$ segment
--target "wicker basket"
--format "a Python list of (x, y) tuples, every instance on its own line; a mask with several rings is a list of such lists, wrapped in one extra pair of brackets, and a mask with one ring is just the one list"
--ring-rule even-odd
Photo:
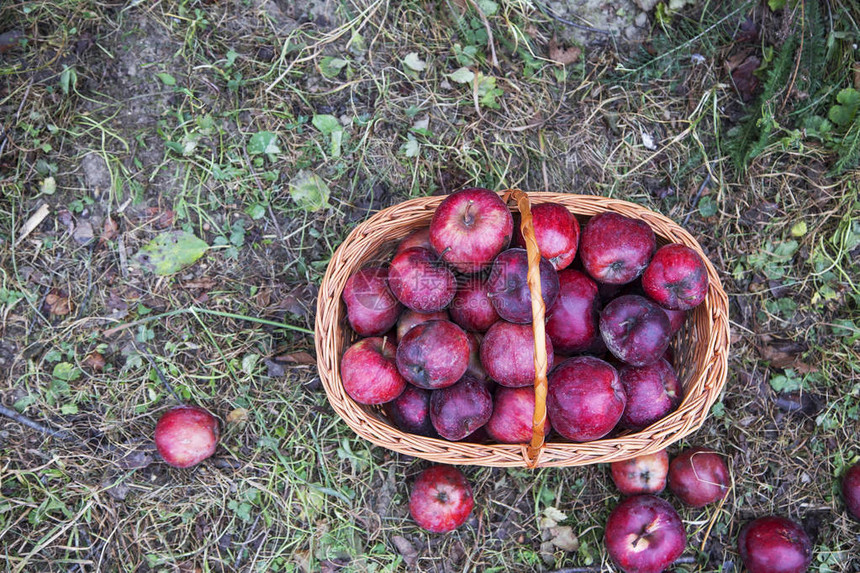
[[(666, 217), (629, 202), (600, 197), (540, 192), (514, 194), (518, 202), (510, 208), (521, 211), (530, 259), (537, 261), (527, 204), (551, 201), (565, 206), (582, 221), (601, 212), (610, 211), (645, 221), (656, 232), (658, 244), (681, 243), (697, 251), (705, 261), (710, 281), (709, 292), (704, 302), (691, 312), (684, 329), (675, 338), (674, 346), (678, 375), (685, 389), (685, 399), (675, 411), (641, 431), (583, 443), (564, 442), (555, 434), (544, 444), (542, 430), (547, 379), (538, 371), (536, 385), (535, 439), (532, 444), (482, 444), (448, 441), (404, 433), (388, 422), (381, 408), (357, 404), (345, 393), (340, 377), (340, 362), (342, 354), (355, 337), (349, 326), (341, 296), (346, 282), (350, 275), (368, 263), (386, 261), (399, 240), (415, 230), (428, 225), (436, 208), (445, 197), (429, 197), (410, 200), (380, 211), (354, 229), (332, 257), (319, 292), (316, 322), (316, 347), (319, 373), (330, 403), (347, 424), (362, 437), (385, 448), (438, 463), (503, 467), (529, 467), (572, 466), (618, 461), (658, 451), (700, 428), (724, 385), (727, 373), (728, 329), (728, 301), (717, 274), (695, 239), (686, 231)], [(543, 314), (542, 306), (533, 300), (533, 312)], [(543, 319), (535, 322), (535, 328), (543, 329)], [(536, 336), (536, 341), (544, 341), (544, 336)], [(534, 287), (536, 281), (530, 278), (529, 285)]]

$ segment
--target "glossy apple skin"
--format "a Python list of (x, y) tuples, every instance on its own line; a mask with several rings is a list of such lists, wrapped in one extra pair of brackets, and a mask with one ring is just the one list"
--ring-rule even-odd
[(449, 316), (446, 310), (428, 313), (420, 313), (410, 309), (406, 309), (401, 314), (397, 321), (397, 341), (401, 340), (406, 333), (413, 327), (419, 324), (433, 320), (449, 320)]
[(470, 188), (455, 192), (442, 201), (435, 211), (430, 224), (430, 240), (433, 248), (443, 260), (457, 270), (464, 273), (477, 273), (488, 267), (496, 256), (510, 244), (513, 231), (513, 218), (506, 205), (496, 193), (482, 188)]
[[(528, 261), (526, 249), (512, 248), (500, 253), (493, 262), (490, 275), (487, 281), (489, 296), (495, 309), (501, 318), (509, 322), (523, 324), (532, 322), (531, 294), (527, 282)], [(546, 259), (541, 258), (539, 266), (542, 299), (547, 309), (551, 308), (557, 298), (559, 290), (559, 281), (557, 273)]]
[(642, 286), (647, 296), (663, 307), (674, 310), (690, 310), (704, 301), (708, 291), (709, 280), (706, 267), (700, 255), (689, 247), (679, 244), (670, 244), (662, 247), (657, 251), (642, 276)]
[(841, 487), (843, 495), (848, 511), (855, 519), (860, 520), (860, 462), (851, 467), (846, 473), (842, 479)]
[(177, 468), (187, 468), (197, 464), (214, 454), (220, 435), (219, 423), (216, 417), (201, 407), (190, 405), (180, 405), (172, 408), (165, 412), (158, 421), (155, 428), (154, 439), (157, 450), (167, 464)]
[(430, 409), (431, 420), (436, 431), (444, 438), (451, 441), (458, 441), (468, 436), (487, 423), (493, 413), (493, 402), (492, 397), (484, 382), (470, 375), (465, 375), (454, 385), (433, 392), (431, 396)]
[(564, 437), (575, 442), (584, 442), (599, 439), (611, 431), (619, 421), (626, 403), (626, 398), (617, 371), (608, 363), (592, 356), (578, 356), (564, 361), (551, 372), (548, 378), (547, 413), (553, 428)]
[(348, 348), (341, 360), (341, 379), (345, 390), (350, 397), (358, 403), (372, 405), (388, 402), (396, 398), (406, 388), (406, 380), (398, 371), (395, 361), (396, 348), (390, 340), (379, 337), (370, 337), (358, 341)]
[[(561, 204), (549, 202), (535, 205), (531, 207), (531, 211), (536, 240), (541, 256), (547, 259), (557, 271), (564, 269), (572, 263), (577, 251), (580, 234), (580, 226), (575, 217)], [(517, 247), (527, 247), (520, 228), (518, 224), (514, 231), (514, 241)]]
[(659, 306), (643, 297), (634, 295), (626, 295), (617, 298), (607, 304), (600, 314), (599, 325), (601, 336), (610, 352), (622, 362), (635, 366), (644, 366), (657, 360), (662, 356), (668, 347), (671, 339), (671, 329), (668, 317)]
[(429, 411), (431, 391), (407, 384), (405, 389), (398, 397), (383, 406), (390, 420), (400, 429), (408, 433), (430, 437), (438, 437), (430, 419)]
[(683, 524), (678, 514), (669, 502), (652, 495), (639, 495), (625, 498), (610, 514), (606, 524), (604, 539), (607, 551), (619, 568), (626, 573), (659, 573), (667, 569), (682, 554), (686, 544), (686, 535)]
[[(493, 413), (485, 427), (490, 437), (500, 443), (528, 443), (532, 440), (535, 402), (535, 391), (533, 387), (512, 388), (500, 387), (495, 391)], [(551, 425), (548, 418), (544, 425), (544, 436), (548, 435), (551, 430)]]
[(472, 332), (466, 332), (469, 345), (470, 354), (469, 358), (469, 362), (466, 373), (486, 382), (488, 389), (492, 391), (495, 384), (489, 377), (481, 363), (480, 356), (480, 351), (482, 340), (482, 335)]
[(648, 265), (656, 249), (656, 239), (652, 230), (645, 222), (623, 216), (613, 212), (605, 212), (591, 218), (583, 229), (579, 246), (580, 257), (587, 273), (599, 282), (614, 284), (626, 284), (640, 276)]
[(670, 462), (668, 480), (669, 489), (684, 503), (692, 507), (700, 508), (723, 499), (728, 494), (730, 483), (730, 476), (724, 457), (712, 450), (699, 447), (695, 447), (683, 451)]
[(390, 264), (388, 272), (388, 284), (394, 296), (407, 307), (415, 311), (427, 313), (441, 311), (451, 302), (456, 291), (456, 281), (452, 271), (440, 263), (432, 251), (418, 247), (413, 247), (403, 251), (394, 257)]
[(779, 516), (765, 516), (749, 522), (742, 528), (738, 538), (738, 549), (744, 564), (750, 573), (805, 573), (812, 561), (812, 548), (810, 540), (805, 531), (795, 521)]
[(388, 270), (381, 267), (368, 267), (358, 271), (349, 277), (345, 285), (342, 296), (347, 308), (347, 317), (352, 329), (361, 336), (378, 336), (389, 330), (397, 321), (403, 306), (388, 288), (387, 281)]
[(429, 238), (430, 234), (429, 227), (425, 227), (415, 231), (408, 235), (399, 243), (395, 252), (395, 256), (408, 248), (419, 247), (432, 250), (432, 246)]
[(624, 495), (657, 494), (663, 491), (666, 487), (669, 464), (669, 455), (664, 449), (657, 452), (610, 464), (611, 476), (613, 481), (620, 492)]
[(583, 273), (572, 269), (566, 269), (558, 273), (559, 283), (559, 295), (547, 315), (546, 331), (552, 340), (554, 349), (559, 353), (574, 354), (588, 351), (594, 346), (599, 336), (599, 316), (601, 305), (597, 284), (589, 277)]
[(449, 308), (451, 320), (467, 331), (484, 332), (499, 320), (499, 316), (490, 300), (487, 282), (479, 277), (469, 277), (459, 285)]
[(670, 323), (670, 330), (671, 336), (674, 336), (683, 326), (686, 320), (688, 313), (687, 311), (672, 310), (664, 307), (661, 307), (664, 311), (669, 319)]
[[(499, 321), (491, 327), (482, 340), (480, 352), (481, 363), (489, 376), (498, 384), (509, 387), (533, 386), (536, 374), (534, 363), (534, 332), (531, 324), (516, 324), (504, 321)], [(554, 357), (553, 346), (549, 337), (545, 335), (548, 362), (547, 373), (552, 368)]]
[(620, 421), (623, 427), (636, 431), (640, 430), (659, 420), (678, 407), (683, 397), (683, 389), (671, 365), (665, 359), (661, 358), (652, 363), (642, 367), (624, 366), (618, 372), (627, 397), (627, 404)]
[(408, 331), (398, 345), (396, 352), (396, 361), (397, 369), (408, 382), (425, 389), (438, 389), (453, 385), (466, 371), (469, 361), (469, 343), (465, 332), (450, 321), (432, 320), (417, 325)]
[(472, 489), (467, 479), (456, 467), (444, 465), (435, 465), (421, 472), (412, 487), (409, 500), (409, 508), (411, 516), (419, 526), (432, 533), (444, 533), (452, 531), (465, 523), (473, 510), (474, 504)]

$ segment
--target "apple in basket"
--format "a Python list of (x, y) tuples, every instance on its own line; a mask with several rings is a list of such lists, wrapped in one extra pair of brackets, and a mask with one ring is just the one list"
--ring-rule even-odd
[[(527, 283), (528, 261), (527, 250), (519, 248), (512, 248), (500, 253), (493, 262), (491, 271), (487, 282), (490, 299), (500, 317), (506, 321), (523, 324), (532, 323), (531, 293)], [(542, 299), (546, 308), (551, 308), (557, 298), (559, 290), (558, 274), (546, 259), (541, 258), (539, 266)]]
[(394, 257), (390, 264), (388, 272), (388, 284), (395, 297), (407, 307), (415, 311), (428, 313), (440, 311), (450, 303), (456, 293), (456, 281), (452, 271), (439, 262), (435, 254), (430, 250), (419, 247), (413, 247), (403, 251)]
[(622, 427), (638, 431), (656, 422), (678, 407), (683, 399), (683, 389), (672, 367), (666, 359), (659, 358), (656, 362), (640, 367), (626, 365), (619, 370), (619, 375), (627, 397), (627, 404), (620, 421)]
[(598, 439), (606, 435), (615, 427), (622, 415), (626, 402), (626, 397), (616, 369), (607, 362), (591, 356), (579, 356), (565, 360), (556, 367), (548, 376), (547, 413), (554, 429), (565, 438), (577, 442), (584, 442)]
[(451, 386), (433, 391), (430, 402), (430, 416), (432, 424), (438, 433), (444, 438), (451, 441), (458, 441), (468, 436), (487, 423), (492, 415), (493, 407), (493, 400), (485, 382), (467, 374), (461, 378), (458, 382)]
[(390, 420), (400, 429), (405, 432), (430, 437), (439, 437), (433, 426), (429, 414), (431, 391), (419, 388), (408, 383), (406, 387), (398, 397), (384, 405), (385, 410)]
[(484, 332), (490, 328), (495, 322), (499, 320), (499, 316), (490, 300), (487, 281), (479, 277), (469, 277), (460, 284), (449, 308), (452, 321), (461, 326), (465, 331)]
[[(532, 324), (515, 324), (501, 320), (493, 325), (485, 335), (481, 345), (480, 355), (482, 364), (486, 372), (495, 382), (508, 387), (533, 387), (536, 374), (534, 362), (535, 356), (534, 348), (535, 340)], [(554, 359), (553, 346), (549, 336), (545, 335), (545, 341), (547, 356), (547, 373), (552, 368)]]
[(449, 320), (449, 316), (448, 312), (444, 310), (428, 313), (420, 313), (407, 308), (399, 317), (396, 324), (397, 340), (401, 340), (410, 329), (418, 324), (432, 320)]
[(611, 511), (606, 524), (604, 538), (608, 554), (624, 573), (659, 573), (667, 569), (682, 553), (686, 544), (686, 535), (683, 524), (678, 514), (669, 502), (652, 495), (636, 495), (625, 499)]
[(599, 337), (599, 315), (601, 304), (597, 284), (584, 273), (571, 269), (566, 269), (558, 273), (560, 288), (558, 298), (552, 307), (547, 310), (547, 318), (546, 331), (552, 340), (554, 350), (561, 354), (585, 352), (592, 348)]
[(591, 218), (583, 229), (580, 242), (580, 257), (586, 271), (596, 280), (603, 283), (618, 284), (626, 284), (640, 276), (648, 265), (656, 249), (656, 238), (651, 228), (643, 221), (631, 218), (612, 212), (604, 212)]
[(669, 456), (665, 449), (657, 452), (610, 464), (611, 477), (616, 486), (623, 495), (650, 494), (657, 494), (663, 491), (666, 487), (669, 464)]
[(665, 352), (671, 340), (671, 328), (669, 319), (665, 312), (657, 305), (644, 297), (635, 295), (624, 295), (610, 301), (602, 311), (599, 320), (599, 325), (601, 336), (609, 350), (613, 355), (624, 363), (636, 366), (644, 366), (658, 360)]
[(408, 331), (398, 345), (396, 352), (396, 361), (397, 369), (408, 382), (425, 389), (438, 389), (453, 385), (461, 378), (468, 368), (470, 353), (469, 343), (466, 333), (452, 322), (443, 320), (431, 320), (417, 325)]
[(703, 302), (707, 294), (709, 281), (706, 267), (700, 255), (689, 247), (679, 244), (670, 244), (662, 247), (657, 251), (642, 276), (642, 288), (649, 297), (663, 307), (674, 310), (690, 310)]
[(171, 408), (161, 416), (155, 427), (154, 438), (157, 450), (166, 463), (176, 468), (187, 468), (195, 465), (209, 457), (215, 452), (220, 434), (219, 424), (217, 418), (201, 407), (190, 405), (182, 405)]
[(407, 383), (405, 378), (399, 372), (395, 362), (396, 348), (389, 339), (380, 337), (372, 337), (359, 340), (347, 349), (342, 358), (340, 370), (343, 387), (347, 394), (358, 403), (372, 405), (386, 403), (398, 397), (405, 388)]
[(376, 336), (384, 334), (396, 323), (404, 306), (397, 300), (388, 287), (387, 281), (388, 271), (381, 267), (368, 267), (358, 271), (351, 275), (345, 284), (342, 297), (347, 307), (347, 318), (353, 330), (361, 336)]
[(435, 465), (421, 472), (413, 484), (409, 499), (409, 508), (411, 516), (419, 526), (433, 533), (445, 533), (453, 530), (464, 524), (473, 510), (474, 502), (471, 485), (462, 473), (456, 467), (444, 465)]
[[(579, 223), (571, 212), (561, 204), (549, 202), (535, 205), (531, 207), (531, 212), (536, 241), (542, 256), (548, 260), (558, 272), (573, 263), (579, 243), (580, 231)], [(515, 228), (514, 242), (518, 247), (526, 248), (526, 243), (518, 224)]]
[[(514, 388), (500, 387), (495, 390), (493, 412), (485, 427), (489, 436), (500, 443), (530, 443), (533, 433), (533, 422), (535, 406), (535, 391), (533, 387), (526, 387)], [(551, 429), (550, 421), (546, 420), (544, 426), (544, 436), (548, 435)]]

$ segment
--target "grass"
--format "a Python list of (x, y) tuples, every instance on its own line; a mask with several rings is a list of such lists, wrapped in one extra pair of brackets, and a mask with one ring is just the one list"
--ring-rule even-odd
[[(406, 509), (410, 481), (427, 463), (372, 447), (332, 414), (312, 365), (298, 353), (311, 351), (316, 289), (333, 251), (354, 225), (378, 209), (406, 199), (476, 185), (599, 194), (635, 201), (679, 221), (698, 238), (720, 272), (731, 301), (732, 351), (727, 389), (706, 424), (688, 443), (724, 451), (734, 466), (735, 488), (725, 506), (681, 511), (690, 538), (681, 571), (725, 571), (739, 562), (734, 543), (742, 523), (773, 511), (801, 521), (814, 539), (817, 571), (856, 571), (858, 526), (847, 518), (838, 494), (838, 476), (860, 457), (856, 436), (860, 407), (860, 294), (858, 193), (853, 170), (833, 170), (842, 156), (837, 142), (803, 132), (803, 114), (826, 117), (852, 71), (847, 45), (856, 40), (856, 6), (850, 2), (831, 3), (839, 22), (827, 25), (835, 80), (811, 101), (789, 97), (770, 138), (743, 171), (732, 164), (728, 132), (762, 107), (741, 104), (724, 65), (745, 16), (762, 23), (757, 50), (778, 52), (801, 15), (794, 2), (779, 12), (746, 3), (705, 3), (651, 29), (652, 54), (596, 45), (565, 67), (547, 58), (550, 38), (565, 42), (566, 30), (524, 1), (481, 2), (487, 25), (469, 2), (334, 2), (326, 12), (310, 3), (215, 3), (172, 0), (150, 3), (43, 0), (0, 7), (0, 32), (19, 30), (25, 38), (0, 56), (0, 398), (5, 406), (78, 438), (69, 444), (9, 421), (0, 428), (0, 548), (9, 571), (520, 571), (610, 568), (602, 543), (603, 522), (618, 499), (605, 467), (536, 471), (464, 468), (476, 492), (476, 511), (467, 526), (448, 536), (429, 535), (413, 525)], [(159, 414), (175, 402), (158, 371), (182, 399), (206, 406), (225, 420), (222, 444), (215, 458), (191, 471), (171, 470), (157, 459), (150, 437)], [(198, 263), (167, 279), (143, 273), (133, 263), (138, 248), (170, 229), (185, 229), (211, 246)], [(558, 510), (580, 543), (572, 552), (554, 548), (544, 518)], [(21, 226), (45, 202), (51, 213), (28, 237), (18, 242)], [(316, 174), (302, 202), (292, 196), (300, 172)], [(791, 92), (775, 85), (780, 103)]]

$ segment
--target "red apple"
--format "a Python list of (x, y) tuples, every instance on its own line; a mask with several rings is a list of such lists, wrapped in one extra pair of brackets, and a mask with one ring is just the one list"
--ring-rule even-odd
[(449, 320), (449, 316), (446, 310), (428, 313), (420, 313), (407, 308), (400, 316), (397, 321), (397, 328), (396, 333), (398, 342), (410, 329), (418, 324), (432, 320)]
[(472, 332), (466, 332), (469, 345), (470, 354), (469, 359), (469, 363), (467, 367), (467, 373), (479, 379), (487, 382), (488, 390), (492, 391), (492, 387), (496, 384), (489, 378), (480, 360), (480, 351), (482, 340), (482, 335)]
[(681, 519), (669, 502), (652, 495), (639, 495), (625, 498), (610, 514), (606, 524), (604, 538), (608, 554), (624, 573), (659, 573), (668, 569), (682, 553), (686, 544), (686, 534)]
[(860, 462), (851, 467), (846, 473), (842, 479), (841, 487), (846, 506), (850, 514), (856, 519), (860, 520)]
[(430, 240), (433, 247), (443, 260), (459, 271), (465, 273), (476, 273), (488, 267), (496, 256), (509, 245), (513, 230), (513, 222), (512, 215), (503, 201), (495, 192), (481, 188), (470, 188), (453, 193), (441, 202), (434, 213), (430, 225)]
[(395, 252), (395, 256), (408, 248), (419, 247), (431, 250), (432, 248), (429, 237), (429, 227), (424, 227), (409, 234), (399, 243)]
[(456, 325), (448, 321), (434, 320), (417, 325), (407, 332), (398, 345), (396, 352), (396, 361), (397, 369), (408, 382), (425, 389), (438, 389), (453, 385), (461, 378), (466, 371), (469, 361), (469, 345), (466, 333)]
[(805, 531), (795, 521), (779, 516), (765, 516), (749, 522), (742, 528), (738, 538), (738, 549), (743, 562), (750, 573), (805, 573), (812, 561), (812, 548), (810, 540)]
[(659, 248), (642, 276), (642, 285), (645, 292), (649, 297), (663, 307), (675, 310), (689, 310), (703, 302), (707, 294), (709, 281), (706, 267), (700, 255), (689, 247), (679, 244), (670, 244)]
[[(533, 386), (536, 375), (534, 360), (534, 332), (531, 324), (515, 324), (500, 320), (490, 328), (485, 335), (481, 344), (481, 362), (488, 375), (499, 384), (509, 387)], [(552, 368), (554, 358), (552, 341), (545, 334), (545, 341), (548, 361), (547, 372)]]
[(657, 494), (663, 491), (666, 485), (669, 462), (669, 455), (664, 449), (657, 452), (610, 464), (611, 474), (612, 479), (616, 486), (623, 495), (652, 494)]
[(553, 347), (557, 352), (569, 354), (585, 352), (592, 348), (599, 337), (599, 322), (600, 300), (596, 283), (583, 273), (569, 268), (558, 273), (559, 283), (559, 295), (554, 304), (548, 311), (547, 316), (546, 331), (553, 343)]
[(220, 435), (219, 423), (217, 418), (201, 407), (190, 405), (174, 406), (164, 413), (155, 426), (154, 439), (157, 450), (167, 464), (177, 468), (187, 468), (197, 464), (214, 454)]
[(451, 320), (467, 331), (483, 332), (490, 328), (495, 322), (499, 320), (499, 316), (490, 300), (487, 282), (479, 277), (470, 277), (459, 286), (449, 308)]
[[(494, 398), (493, 414), (485, 426), (488, 434), (496, 441), (502, 443), (528, 443), (532, 440), (535, 403), (535, 391), (533, 387), (511, 388), (501, 387), (496, 390)], [(551, 429), (551, 425), (548, 418), (544, 425), (544, 436), (548, 435)]]
[(419, 526), (433, 533), (444, 533), (454, 530), (466, 522), (474, 507), (472, 488), (463, 474), (454, 466), (436, 465), (421, 472), (413, 485), (409, 500), (409, 508), (411, 516)]
[(490, 419), (493, 409), (492, 397), (484, 382), (470, 375), (464, 375), (455, 385), (434, 391), (431, 396), (430, 409), (431, 420), (436, 431), (447, 440), (456, 441), (463, 439), (485, 424)]
[(580, 255), (584, 267), (590, 276), (599, 282), (615, 284), (625, 284), (632, 281), (643, 273), (656, 249), (655, 235), (649, 226), (643, 221), (626, 217), (613, 212), (604, 212), (591, 218), (583, 229), (580, 244)]
[[(541, 256), (547, 259), (558, 272), (573, 263), (577, 251), (580, 233), (579, 223), (570, 211), (561, 204), (549, 202), (535, 205), (531, 207), (531, 211), (536, 240)], [(514, 232), (515, 244), (521, 248), (527, 247), (520, 228), (517, 224)]]
[[(531, 294), (527, 282), (528, 262), (526, 249), (512, 248), (500, 253), (493, 262), (491, 271), (487, 283), (490, 300), (501, 318), (509, 322), (524, 324), (532, 322)], [(559, 290), (558, 274), (546, 259), (541, 258), (539, 266), (542, 299), (547, 309), (551, 308), (557, 298)]]
[(403, 308), (401, 304), (390, 291), (387, 284), (388, 271), (381, 267), (368, 267), (358, 271), (349, 277), (345, 285), (342, 296), (347, 308), (347, 318), (353, 330), (361, 336), (378, 336), (389, 330), (396, 322)]
[(407, 307), (415, 311), (427, 313), (441, 311), (451, 302), (456, 291), (456, 281), (452, 271), (440, 263), (432, 251), (418, 247), (413, 247), (403, 251), (394, 257), (388, 269), (388, 284), (393, 294)]
[(430, 419), (429, 411), (431, 391), (423, 389), (407, 384), (403, 392), (395, 399), (386, 403), (384, 407), (388, 416), (397, 427), (405, 432), (430, 437), (438, 437)]
[(642, 367), (624, 366), (618, 372), (627, 397), (627, 404), (620, 421), (623, 427), (636, 431), (640, 430), (659, 420), (678, 407), (683, 397), (683, 389), (671, 365), (665, 359), (661, 358), (650, 364)]
[(601, 312), (599, 322), (600, 333), (610, 352), (621, 361), (634, 366), (644, 366), (657, 360), (663, 355), (671, 340), (669, 319), (662, 309), (644, 297), (633, 295), (625, 295), (611, 301)]
[(674, 310), (661, 307), (667, 315), (669, 319), (671, 336), (674, 336), (683, 326), (686, 320), (688, 313), (687, 311), (679, 310)]
[(406, 380), (398, 371), (395, 361), (396, 348), (390, 340), (379, 337), (370, 337), (358, 341), (348, 348), (341, 361), (341, 377), (344, 389), (351, 398), (360, 404), (381, 404), (395, 399), (406, 388)]
[(700, 447), (684, 450), (670, 462), (668, 478), (669, 489), (684, 503), (693, 507), (700, 508), (723, 499), (728, 494), (730, 483), (729, 471), (723, 456), (712, 450)]
[(609, 363), (591, 356), (579, 356), (564, 361), (553, 370), (548, 378), (547, 413), (553, 428), (564, 437), (575, 442), (584, 442), (599, 439), (611, 431), (620, 419), (626, 403), (626, 397), (617, 372)]

